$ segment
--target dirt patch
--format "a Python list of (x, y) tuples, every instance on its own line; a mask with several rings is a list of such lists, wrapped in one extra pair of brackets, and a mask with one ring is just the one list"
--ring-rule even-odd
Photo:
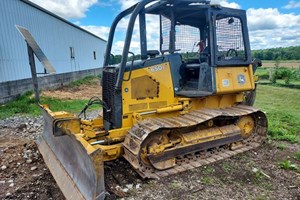
[(281, 67), (293, 68), (296, 69), (300, 68), (300, 62), (298, 61), (291, 62), (287, 61), (281, 61), (278, 63), (275, 62), (277, 61), (262, 61), (263, 65), (263, 67), (276, 67), (276, 63), (277, 64)]
[(75, 87), (67, 86), (54, 90), (47, 90), (43, 91), (41, 95), (44, 96), (49, 97), (66, 100), (83, 99), (88, 100), (92, 97), (94, 96), (101, 97), (102, 91), (102, 89), (100, 85), (100, 80), (96, 78), (91, 81), (91, 84), (85, 85), (87, 84), (83, 84), (79, 86)]
[[(125, 197), (125, 199), (300, 199), (300, 175), (294, 171), (286, 170), (278, 168), (278, 163), (286, 158), (291, 159), (293, 163), (300, 164), (300, 162), (292, 158), (296, 150), (300, 150), (299, 144), (292, 145), (287, 142), (287, 148), (283, 150), (277, 149), (276, 143), (266, 144), (254, 150), (199, 168), (190, 170), (174, 176), (164, 178), (160, 180), (143, 180), (136, 174), (125, 160), (121, 159), (115, 162), (110, 163), (110, 167), (106, 166), (106, 183), (109, 190), (114, 193), (107, 199), (114, 199), (118, 197)], [(119, 184), (123, 188), (133, 185), (133, 189), (129, 189), (129, 193), (122, 194), (115, 191)]]
[(28, 140), (23, 138), (15, 137), (0, 137), (0, 152), (1, 156), (0, 163), (1, 168), (0, 175), (0, 199), (62, 199), (63, 196), (60, 190), (56, 184), (37, 149), (36, 145), (32, 140)]
[[(142, 180), (125, 159), (119, 159), (112, 162), (105, 163), (105, 177), (106, 189), (109, 194), (106, 199), (116, 199), (120, 198), (129, 199), (236, 199), (300, 199), (300, 176), (295, 171), (280, 169), (277, 164), (283, 160), (288, 159), (300, 166), (300, 162), (293, 158), (296, 151), (300, 151), (300, 145), (296, 144), (284, 143), (285, 149), (278, 149), (276, 143), (266, 144), (254, 150), (244, 153), (238, 155), (219, 162), (158, 180)], [(33, 140), (17, 136), (13, 136), (16, 131), (18, 126), (15, 128), (0, 129), (6, 131), (6, 135), (0, 134), (0, 166), (6, 169), (0, 169), (0, 199), (64, 199), (64, 197), (54, 180), (43, 160)], [(254, 169), (258, 170), (266, 175), (256, 173)]]

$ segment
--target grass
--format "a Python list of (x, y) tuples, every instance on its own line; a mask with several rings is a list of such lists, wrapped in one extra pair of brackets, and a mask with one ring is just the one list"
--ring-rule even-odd
[(269, 198), (265, 196), (259, 196), (254, 199), (256, 200), (268, 200)]
[(287, 170), (297, 171), (295, 172), (300, 173), (300, 169), (297, 165), (293, 163), (289, 160), (285, 160), (283, 161), (282, 161), (278, 164), (280, 168)]
[(201, 178), (201, 183), (206, 185), (210, 185), (214, 183), (214, 179), (213, 178), (208, 176), (205, 176)]
[(286, 149), (286, 145), (281, 143), (280, 143), (278, 144), (277, 145), (277, 149), (283, 150)]
[[(275, 84), (272, 84), (272, 86), (282, 86), (287, 85), (285, 82), (285, 80), (279, 79), (277, 79)], [(289, 84), (289, 85), (293, 85), (300, 86), (300, 81), (296, 80), (291, 80)], [(264, 80), (266, 79), (262, 80), (259, 80), (259, 83), (263, 84), (267, 83), (271, 84), (272, 83), (268, 80)]]
[[(27, 92), (23, 95), (19, 96), (16, 100), (8, 102), (8, 103), (0, 105), (0, 120), (18, 114), (32, 115), (35, 116), (40, 115), (41, 113), (40, 109), (35, 102), (34, 96), (32, 92)], [(67, 111), (72, 113), (76, 113), (80, 112), (88, 101), (89, 100), (63, 100), (49, 97), (41, 96), (41, 103), (49, 105), (52, 111)], [(82, 79), (73, 82), (66, 86), (67, 87), (72, 88), (77, 87), (81, 85), (86, 85), (95, 84), (95, 79), (99, 79), (100, 75), (98, 76), (87, 76)], [(91, 109), (99, 108), (100, 107), (92, 105)]]
[(257, 186), (261, 187), (267, 190), (272, 190), (273, 188), (272, 183), (270, 181), (270, 176), (263, 171), (261, 170), (263, 169), (256, 168), (252, 168), (253, 175), (250, 179), (253, 184)]
[(212, 174), (215, 170), (213, 167), (209, 166), (204, 166), (202, 170), (204, 171), (202, 171), (203, 173), (203, 174), (207, 175)]
[(269, 79), (269, 68), (261, 67), (259, 67), (259, 69), (258, 67), (255, 73), (255, 74), (259, 76), (260, 79)]
[(84, 77), (84, 78), (73, 82), (66, 86), (70, 88), (81, 86), (79, 85), (86, 85), (93, 84), (95, 80), (95, 79), (99, 79), (99, 76), (88, 76)]
[(225, 160), (222, 164), (222, 169), (227, 173), (231, 172), (233, 168), (232, 164), (226, 161)]
[[(15, 100), (10, 102), (6, 104), (0, 105), (0, 119), (2, 119), (18, 114), (24, 114), (36, 116), (41, 114), (41, 112), (39, 108), (35, 102), (32, 92), (28, 92), (26, 93)], [(73, 113), (77, 113), (81, 111), (86, 103), (89, 101), (87, 100), (63, 100), (47, 97), (41, 97), (41, 100), (42, 104), (46, 104), (50, 105), (51, 110), (56, 111), (62, 111), (60, 110), (68, 111)]]
[(40, 113), (38, 108), (33, 97), (32, 92), (28, 92), (23, 95), (19, 97), (14, 101), (10, 101), (10, 102), (6, 104), (0, 105), (0, 119), (3, 119), (11, 116), (17, 114), (24, 113), (28, 114), (37, 115)]
[(172, 189), (177, 189), (181, 187), (180, 183), (175, 180), (173, 180), (170, 185)]
[(255, 106), (265, 111), (268, 118), (269, 125), (269, 129), (268, 133), (271, 138), (277, 140), (283, 140), (295, 143), (299, 141), (300, 125), (300, 103), (299, 105), (300, 100), (299, 89), (291, 89), (287, 88), (275, 87), (264, 85), (258, 85)]
[(300, 161), (300, 151), (299, 151), (295, 153), (295, 159), (299, 161)]

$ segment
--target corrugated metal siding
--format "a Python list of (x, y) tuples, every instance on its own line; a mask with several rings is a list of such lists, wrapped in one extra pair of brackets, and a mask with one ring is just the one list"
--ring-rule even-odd
[[(106, 42), (64, 22), (42, 11), (19, 0), (0, 0), (0, 82), (17, 80), (31, 77), (26, 45), (20, 34), (15, 27), (15, 25), (19, 25), (28, 29), (36, 40), (58, 73), (62, 73), (102, 67), (104, 54), (106, 45)], [(44, 72), (42, 65), (37, 60), (36, 63), (38, 72)], [(70, 47), (74, 47), (75, 54), (75, 58), (71, 60)], [(94, 50), (96, 53), (96, 60), (94, 60)]]

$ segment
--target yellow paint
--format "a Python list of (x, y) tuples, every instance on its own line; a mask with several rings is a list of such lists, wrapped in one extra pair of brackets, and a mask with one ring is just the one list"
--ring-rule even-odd
[(250, 116), (244, 116), (238, 121), (237, 125), (241, 130), (241, 134), (244, 139), (248, 138), (253, 132), (254, 130), (255, 124), (254, 119)]
[(172, 105), (164, 108), (160, 108), (156, 110), (156, 113), (160, 114), (162, 113), (166, 113), (175, 111), (179, 111), (183, 109), (183, 105)]
[[(183, 114), (192, 110), (204, 108), (222, 108), (230, 106), (243, 101), (243, 91), (251, 90), (254, 89), (254, 80), (252, 66), (250, 65), (246, 67), (220, 67), (216, 68), (216, 76), (217, 94), (203, 98), (185, 98), (175, 97), (174, 93), (170, 67), (169, 63), (166, 62), (161, 64), (139, 69), (132, 71), (131, 78), (133, 79), (138, 77), (149, 76), (157, 82), (159, 83), (159, 93), (158, 97), (151, 98), (137, 99), (132, 98), (131, 89), (131, 80), (123, 82), (122, 88), (123, 116), (127, 116), (122, 120), (123, 127), (132, 127), (138, 120), (142, 120), (149, 117), (169, 117), (176, 116), (180, 114)], [(239, 84), (238, 79), (238, 75), (243, 75), (245, 82), (244, 84)], [(155, 108), (150, 105), (154, 105), (158, 102), (163, 102), (162, 107)], [(229, 85), (225, 86), (221, 85), (223, 80), (228, 80)], [(129, 76), (129, 72), (125, 72), (125, 77)], [(151, 69), (158, 69), (156, 68), (162, 69), (157, 71)], [(139, 90), (143, 89), (142, 84)], [(148, 113), (146, 115), (142, 113)]]
[[(216, 82), (217, 94), (231, 93), (235, 92), (239, 92), (243, 91), (252, 90), (255, 88), (254, 83), (254, 79), (253, 75), (252, 66), (250, 65), (246, 67), (217, 67), (216, 70)], [(238, 80), (238, 79), (239, 74), (243, 76), (245, 80), (245, 84), (240, 84)]]
[[(132, 88), (131, 81), (124, 81), (122, 87), (122, 99), (123, 115), (128, 115), (128, 118), (122, 120), (123, 127), (131, 127), (133, 124), (133, 113), (135, 112), (150, 111), (150, 104), (152, 105), (158, 102), (166, 102), (166, 105), (171, 105), (178, 104), (178, 101), (174, 98), (172, 78), (171, 75), (170, 66), (168, 62), (167, 62), (145, 68), (134, 70), (131, 73), (131, 80), (139, 77), (148, 76), (154, 80), (159, 83), (159, 92), (158, 97), (149, 98), (141, 99), (137, 99), (133, 98), (131, 90)], [(124, 77), (128, 77), (130, 72), (126, 72)], [(140, 85), (140, 90), (143, 90), (143, 85)], [(136, 105), (135, 107), (136, 109), (132, 109), (132, 105)], [(138, 109), (139, 107), (142, 109)], [(142, 105), (144, 106), (137, 106)]]
[(114, 160), (121, 156), (123, 153), (122, 143), (117, 143), (119, 144), (105, 145), (94, 145), (93, 147), (97, 149), (101, 149), (103, 152), (103, 157), (104, 161), (109, 161)]
[(109, 131), (109, 135), (106, 137), (111, 139), (118, 138), (122, 138), (127, 134), (127, 130), (131, 128), (132, 127), (126, 127), (118, 129), (113, 129)]
[(53, 112), (48, 105), (43, 105), (39, 104), (40, 107), (48, 113), (51, 117), (55, 119), (68, 118), (72, 118), (77, 117), (73, 114), (68, 112), (63, 111)]
[[(204, 108), (220, 108), (229, 107), (239, 102), (242, 102), (244, 97), (243, 91), (254, 89), (254, 78), (251, 66), (245, 67), (220, 67), (216, 68), (216, 80), (217, 94), (202, 98), (186, 98), (176, 97), (175, 98), (169, 62), (165, 62), (160, 64), (141, 69), (131, 71), (131, 79), (148, 76), (158, 83), (158, 96), (152, 95), (146, 98), (138, 99), (132, 97), (132, 80), (122, 82), (122, 109), (123, 114), (122, 121), (122, 128), (111, 130), (107, 132), (103, 130), (103, 119), (100, 117), (93, 120), (81, 120), (81, 131), (74, 132), (77, 138), (86, 149), (89, 154), (100, 148), (103, 155), (103, 159), (106, 161), (115, 159), (123, 154), (123, 149), (121, 141), (123, 141), (128, 131), (137, 121), (154, 117), (172, 117), (192, 111)], [(77, 118), (73, 114), (65, 112), (52, 112), (48, 106), (42, 106), (54, 119), (69, 118)], [(111, 141), (109, 145), (90, 145), (90, 143), (99, 140)], [(161, 148), (167, 148), (169, 144), (166, 146), (155, 146), (153, 150), (155, 152), (161, 151)], [(245, 84), (239, 84), (238, 77), (241, 74), (245, 79)], [(70, 130), (78, 130), (75, 124), (70, 124), (66, 127)], [(208, 133), (203, 135), (209, 137), (213, 133)], [(139, 89), (144, 90), (143, 85), (141, 84)], [(129, 72), (126, 72), (124, 77), (128, 77)], [(144, 91), (146, 95), (148, 91)], [(217, 130), (216, 134), (220, 134)]]

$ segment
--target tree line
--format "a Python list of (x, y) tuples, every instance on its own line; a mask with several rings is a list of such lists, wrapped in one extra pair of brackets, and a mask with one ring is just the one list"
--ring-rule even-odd
[[(300, 46), (293, 46), (289, 47), (283, 47), (266, 49), (258, 50), (253, 50), (251, 51), (253, 59), (254, 58), (258, 58), (262, 60), (300, 60)], [(112, 55), (110, 59), (110, 64), (113, 64), (120, 63), (122, 56), (120, 55)], [(134, 58), (134, 60), (140, 59), (140, 55), (135, 55)], [(133, 57), (134, 56), (129, 56), (128, 61), (131, 61)], [(183, 57), (185, 58), (186, 56), (184, 53)]]
[(286, 47), (274, 48), (258, 50), (252, 50), (252, 57), (254, 58), (258, 58), (262, 60), (300, 60), (300, 46), (292, 46), (290, 47)]
[[(121, 62), (122, 58), (122, 56), (120, 55), (111, 55), (109, 62), (110, 65), (117, 64)], [(133, 57), (135, 59), (133, 60), (138, 60), (142, 57), (139, 55), (134, 55), (134, 57), (132, 56), (128, 56), (128, 61), (132, 61)]]

